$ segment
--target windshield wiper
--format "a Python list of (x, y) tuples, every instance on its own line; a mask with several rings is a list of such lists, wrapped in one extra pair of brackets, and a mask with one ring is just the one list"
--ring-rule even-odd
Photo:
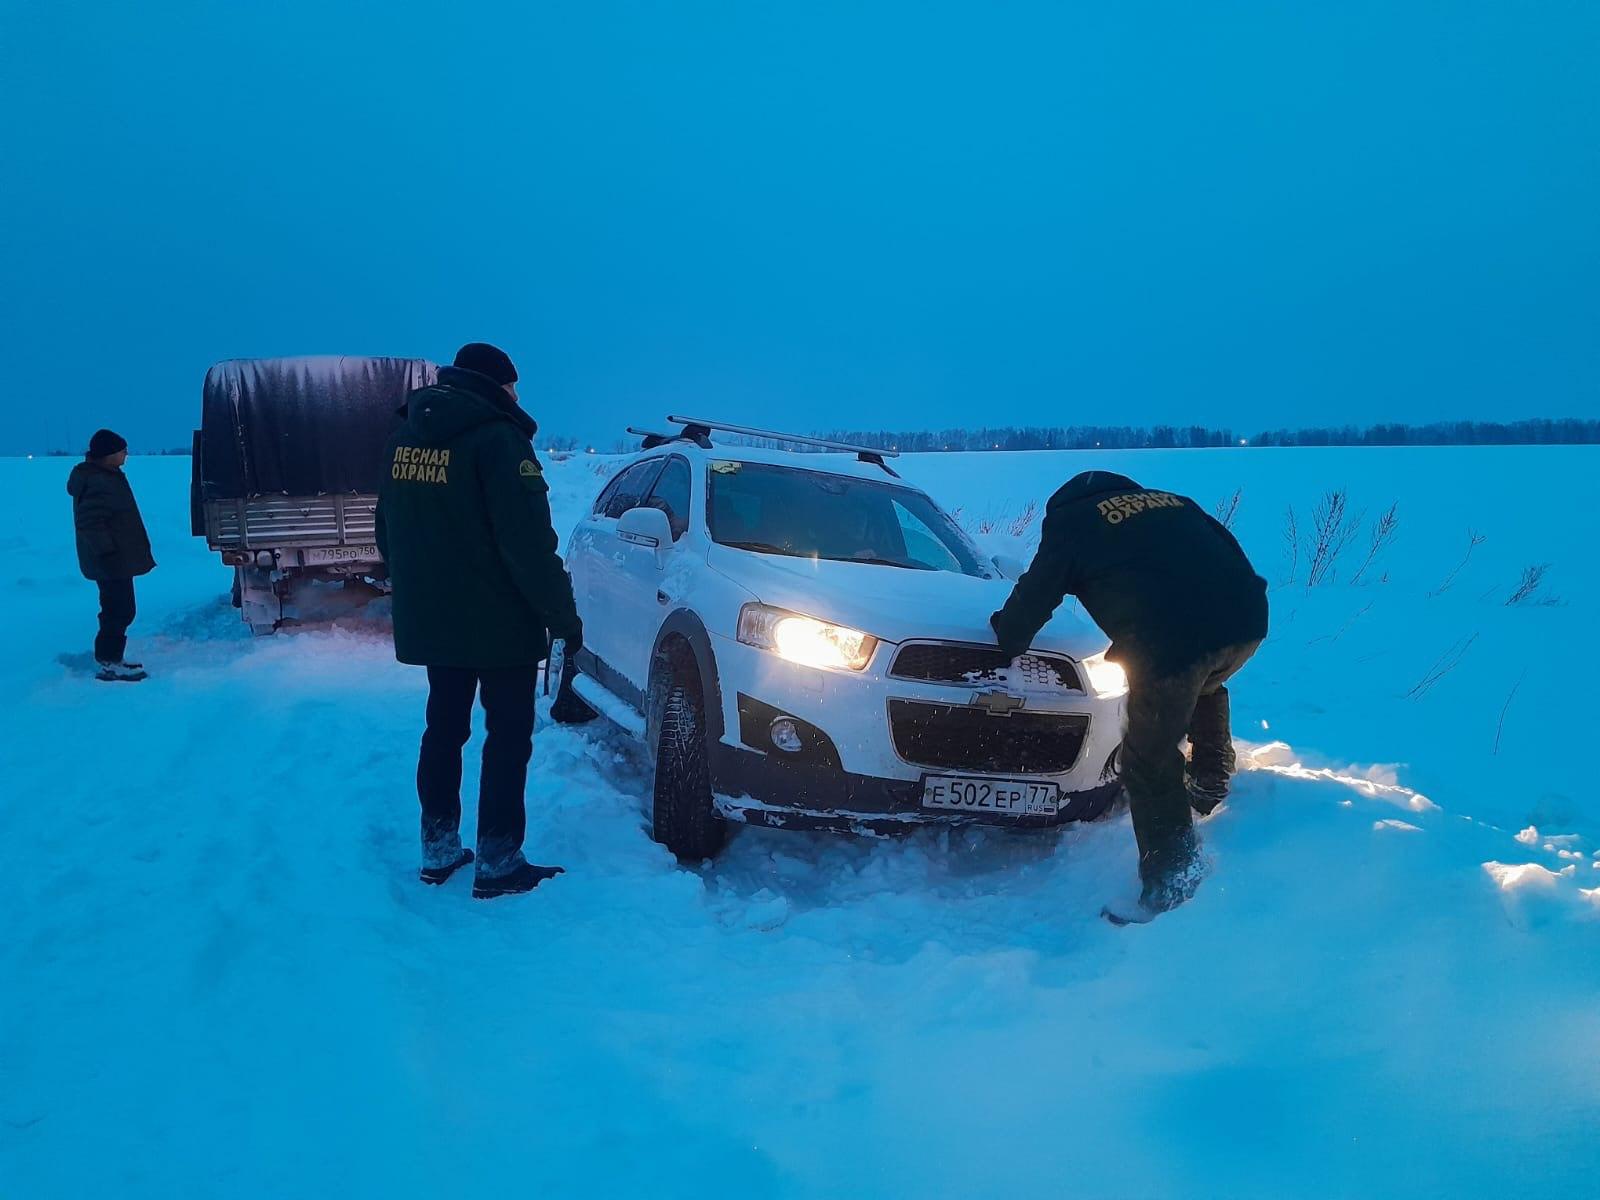
[(791, 557), (818, 558), (822, 561), (846, 562), (867, 565), (880, 565), (912, 570), (929, 571), (939, 569), (928, 565), (878, 557), (845, 557), (825, 556), (776, 545), (768, 542), (735, 540), (717, 543), (730, 548)]
[(881, 565), (913, 570), (935, 570), (936, 568), (922, 564), (877, 557), (853, 557), (833, 560), (868, 565)]
[(765, 553), (789, 556), (800, 556), (797, 551), (765, 542), (755, 541), (725, 541), (718, 543), (728, 547), (760, 553)]

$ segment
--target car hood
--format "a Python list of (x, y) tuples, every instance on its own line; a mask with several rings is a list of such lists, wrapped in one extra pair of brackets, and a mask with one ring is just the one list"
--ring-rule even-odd
[[(707, 561), (712, 568), (749, 590), (763, 603), (859, 629), (888, 642), (927, 639), (992, 644), (995, 640), (988, 617), (1004, 604), (1013, 586), (1011, 580), (980, 578), (942, 571), (921, 571), (888, 566), (763, 554), (713, 544)], [(1032, 647), (1082, 658), (1106, 650), (1109, 640), (1070, 597), (1035, 639)]]

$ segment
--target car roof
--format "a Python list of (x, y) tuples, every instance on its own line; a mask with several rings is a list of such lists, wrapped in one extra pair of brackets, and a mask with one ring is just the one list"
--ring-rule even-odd
[(671, 454), (681, 454), (694, 463), (709, 463), (721, 461), (782, 466), (880, 482), (897, 483), (914, 490), (920, 490), (874, 463), (864, 462), (848, 452), (804, 452), (743, 445), (714, 445), (708, 450), (689, 440), (673, 440), (629, 458), (629, 464)]

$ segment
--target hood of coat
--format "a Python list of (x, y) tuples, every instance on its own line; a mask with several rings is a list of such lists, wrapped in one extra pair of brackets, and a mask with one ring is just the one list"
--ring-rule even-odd
[(401, 411), (419, 442), (429, 446), (443, 446), (470, 430), (496, 420), (508, 421), (531, 440), (538, 430), (533, 418), (518, 406), (500, 385), (481, 373), (454, 367), (440, 367), (435, 385), (414, 391)]
[(1102, 494), (1141, 491), (1144, 486), (1127, 476), (1109, 471), (1096, 470), (1081, 473), (1064, 484), (1051, 499), (1051, 505), (1064, 504)]
[(66, 491), (75, 499), (82, 495), (84, 490), (96, 476), (107, 476), (119, 478), (125, 478), (119, 468), (108, 467), (92, 460), (85, 459), (74, 466), (66, 482)]

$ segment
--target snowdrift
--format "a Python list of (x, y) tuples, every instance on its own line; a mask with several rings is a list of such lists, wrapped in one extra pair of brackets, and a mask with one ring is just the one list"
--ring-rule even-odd
[[(1126, 817), (1053, 835), (925, 832), (882, 841), (742, 829), (713, 868), (683, 871), (643, 830), (649, 773), (620, 738), (540, 724), (530, 787), (530, 847), (570, 872), (526, 900), (475, 906), (462, 886), (418, 886), (412, 778), (424, 680), (391, 660), (384, 605), (329, 591), (320, 618), (267, 642), (238, 627), (208, 554), (185, 532), (186, 463), (143, 459), (130, 465), (162, 566), (142, 584), (135, 643), (153, 679), (119, 691), (87, 680), (94, 591), (76, 577), (59, 462), (0, 462), (0, 499), (14, 519), (0, 540), (16, 570), (0, 601), (8, 737), (0, 745), (0, 866), (9, 888), (0, 972), (0, 1192), (14, 1196), (390, 1196), (534, 1190), (579, 1197), (1425, 1197), (1593, 1193), (1600, 1157), (1600, 828), (1590, 765), (1597, 569), (1590, 547), (1600, 453), (1581, 449), (911, 456), (898, 465), (985, 536), (1028, 543), (1021, 509), (1091, 461), (1209, 502), (1243, 489), (1236, 530), (1273, 584), (1274, 636), (1233, 689), (1246, 769), (1229, 804), (1201, 827), (1212, 873), (1192, 904), (1144, 929), (1112, 931), (1096, 914), (1135, 885)], [(1398, 501), (1401, 537), (1357, 585), (1347, 564), (1326, 587), (1285, 583), (1284, 515), (1343, 485), (1370, 515)], [(548, 462), (558, 516), (571, 521), (601, 486), (604, 461)], [(1548, 562), (1548, 603), (1506, 603), (1527, 565)], [(1466, 481), (1539, 478), (1536, 506)]]

